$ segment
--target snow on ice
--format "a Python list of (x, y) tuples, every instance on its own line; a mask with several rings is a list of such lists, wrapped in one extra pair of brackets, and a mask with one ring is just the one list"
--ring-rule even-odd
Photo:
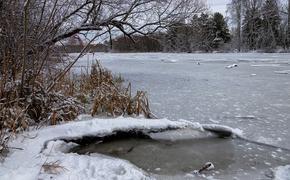
[[(184, 128), (189, 127), (197, 130), (216, 129), (232, 132), (234, 136), (242, 136), (241, 130), (213, 124), (202, 125), (198, 123), (194, 123), (184, 120), (176, 121), (172, 121), (165, 119), (159, 119), (153, 120), (138, 118), (126, 118), (122, 117), (114, 119), (91, 119), (87, 116), (81, 115), (77, 121), (55, 126), (46, 127), (42, 129), (23, 133), (18, 135), (14, 140), (9, 143), (9, 147), (16, 147), (24, 150), (19, 150), (15, 149), (10, 152), (3, 163), (0, 166), (0, 180), (23, 180), (46, 179), (55, 179), (59, 180), (68, 179), (72, 180), (89, 179), (153, 179), (149, 174), (132, 164), (128, 161), (98, 154), (90, 155), (80, 155), (73, 153), (67, 153), (70, 149), (78, 144), (65, 142), (62, 140), (78, 139), (85, 136), (104, 136), (109, 135), (118, 130), (126, 131), (131, 130), (159, 130), (171, 128)], [(289, 166), (277, 168), (275, 174), (279, 180), (289, 176)], [(50, 165), (54, 166), (52, 169)]]
[[(67, 153), (68, 149), (69, 149), (77, 144), (71, 143), (66, 143), (58, 139), (76, 139), (84, 136), (95, 135), (105, 136), (117, 130), (122, 130), (124, 131), (132, 129), (148, 130), (153, 129), (154, 130), (178, 127), (179, 128), (185, 127), (191, 125), (190, 123), (182, 122), (170, 121), (166, 119), (154, 120), (143, 119), (123, 118), (119, 118), (115, 119), (96, 119), (79, 121), (61, 125), (48, 127), (38, 130), (23, 133), (10, 143), (9, 146), (12, 147), (22, 148), (24, 150), (12, 150), (8, 156), (2, 164), (0, 164), (0, 179), (3, 180), (16, 180), (47, 179), (53, 178), (56, 179), (104, 179), (144, 179), (148, 178), (145, 172), (135, 166), (124, 160), (116, 159), (101, 155), (97, 155), (93, 157), (84, 155), (79, 155), (71, 153)], [(45, 164), (57, 165), (57, 167), (52, 174), (45, 173)], [(81, 119), (86, 119), (86, 116), (82, 116)]]

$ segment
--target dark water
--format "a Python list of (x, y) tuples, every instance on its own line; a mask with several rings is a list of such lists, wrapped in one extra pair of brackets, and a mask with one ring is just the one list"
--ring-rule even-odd
[(216, 166), (214, 170), (203, 172), (207, 176), (212, 176), (215, 178), (230, 179), (235, 177), (239, 179), (270, 179), (274, 177), (270, 167), (273, 167), (290, 164), (290, 152), (283, 151), (279, 149), (257, 145), (257, 144), (248, 143), (238, 139), (227, 139), (198, 134), (194, 132), (192, 138), (188, 138), (188, 131), (185, 139), (180, 138), (184, 132), (181, 131), (176, 132), (153, 134), (154, 139), (149, 139), (131, 138), (122, 140), (118, 140), (109, 142), (77, 147), (71, 150), (80, 154), (99, 153), (127, 160), (151, 174), (159, 179), (183, 179), (192, 178), (190, 174), (199, 169), (207, 162), (212, 162)]

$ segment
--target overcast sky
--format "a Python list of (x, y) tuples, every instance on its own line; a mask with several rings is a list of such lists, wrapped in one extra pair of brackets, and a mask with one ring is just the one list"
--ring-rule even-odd
[[(226, 13), (226, 5), (232, 0), (203, 0), (208, 2), (208, 4), (213, 12), (220, 12), (224, 14)], [(287, 4), (287, 0), (279, 0), (281, 3), (286, 4)]]
[(224, 14), (225, 14), (226, 10), (226, 5), (231, 1), (229, 0), (207, 0), (208, 4), (212, 10), (212, 11), (216, 12), (220, 12)]

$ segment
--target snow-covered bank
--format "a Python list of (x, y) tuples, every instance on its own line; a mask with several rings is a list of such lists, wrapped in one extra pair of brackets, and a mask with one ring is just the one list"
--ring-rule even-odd
[[(103, 136), (108, 135), (115, 131), (121, 130), (123, 131), (135, 129), (138, 130), (158, 130), (170, 128), (180, 128), (188, 126), (192, 126), (192, 124), (185, 122), (174, 122), (166, 119), (154, 120), (143, 119), (123, 118), (119, 118), (115, 119), (95, 119), (83, 121), (78, 121), (52, 127), (48, 127), (38, 130), (24, 133), (20, 135), (8, 145), (12, 147), (22, 148), (24, 150), (10, 150), (12, 151), (5, 160), (3, 164), (0, 164), (0, 179), (3, 180), (10, 179), (8, 180), (48, 179), (52, 177), (55, 179), (80, 179), (147, 179), (147, 174), (140, 169), (126, 161), (112, 158), (110, 158), (99, 155), (92, 157), (83, 155), (81, 156), (73, 153), (67, 154), (68, 144), (58, 140), (59, 139), (63, 139), (80, 138), (84, 136)], [(76, 145), (72, 143), (69, 143), (70, 147)], [(51, 169), (51, 165), (57, 166)], [(50, 174), (48, 172), (57, 174), (54, 175)]]
[[(202, 125), (198, 123), (193, 123), (185, 120), (175, 121), (171, 121), (167, 119), (159, 119), (153, 120), (138, 118), (124, 118), (122, 117), (114, 119), (92, 119), (87, 115), (79, 117), (79, 121), (72, 122), (65, 124), (56, 126), (48, 127), (38, 130), (22, 133), (16, 139), (9, 143), (9, 146), (24, 149), (20, 150), (15, 149), (11, 151), (6, 159), (0, 166), (0, 180), (25, 180), (48, 179), (70, 180), (95, 179), (155, 179), (146, 172), (127, 161), (99, 154), (87, 155), (80, 155), (73, 153), (67, 151), (78, 144), (64, 142), (63, 140), (80, 139), (86, 136), (92, 136), (101, 137), (106, 136), (118, 131), (128, 131), (132, 130), (141, 131), (158, 131), (162, 130), (189, 127), (193, 129), (200, 130), (225, 131), (230, 132), (235, 136), (240, 136), (242, 132), (238, 129), (232, 129), (226, 126), (215, 125), (213, 124)], [(278, 168), (276, 173), (288, 176), (285, 172)]]

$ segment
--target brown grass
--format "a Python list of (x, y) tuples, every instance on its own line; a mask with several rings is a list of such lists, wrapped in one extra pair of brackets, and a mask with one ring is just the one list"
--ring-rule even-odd
[[(90, 113), (92, 116), (99, 115), (105, 115), (114, 117), (123, 115), (136, 116), (143, 115), (147, 118), (155, 118), (151, 111), (150, 111), (148, 99), (145, 91), (139, 91), (134, 95), (132, 95), (130, 82), (127, 86), (124, 85), (124, 81), (122, 77), (113, 75), (110, 71), (100, 65), (99, 61), (96, 61), (87, 72), (77, 76), (72, 74), (63, 78), (62, 81), (55, 86), (56, 91), (60, 92), (66, 96), (71, 96), (76, 98), (85, 106), (90, 106)], [(51, 124), (54, 124), (56, 115), (54, 112), (51, 118)]]
[(97, 60), (96, 63), (92, 65), (90, 75), (81, 77), (80, 82), (74, 89), (77, 89), (77, 92), (84, 92), (81, 97), (89, 97), (94, 100), (91, 104), (91, 112), (90, 112), (92, 116), (102, 114), (115, 117), (116, 116), (126, 115), (135, 116), (143, 115), (147, 118), (152, 118), (153, 116), (150, 110), (149, 105), (148, 99), (145, 91), (139, 91), (134, 95), (132, 97), (131, 86), (130, 82), (127, 86), (124, 85), (124, 81), (121, 76), (115, 76), (108, 70), (102, 67)]
[(85, 112), (85, 107), (92, 116), (99, 115), (105, 115), (114, 117), (123, 115), (136, 116), (142, 115), (148, 118), (155, 118), (150, 109), (148, 99), (145, 91), (139, 91), (134, 95), (132, 95), (131, 84), (124, 85), (124, 81), (121, 76), (115, 76), (108, 70), (102, 67), (97, 60), (87, 72), (80, 75), (68, 75), (62, 78), (55, 86), (53, 91), (48, 93), (45, 89), (45, 85), (47, 80), (44, 75), (39, 75), (32, 86), (24, 87), (24, 93), (20, 94), (20, 83), (16, 80), (7, 80), (0, 81), (0, 153), (6, 146), (8, 136), (27, 129), (31, 126), (40, 127), (44, 125), (55, 125), (59, 123), (73, 120), (81, 113)]
[(61, 166), (59, 161), (54, 161), (56, 162), (46, 162), (42, 165), (41, 170), (42, 173), (49, 174), (59, 174), (67, 169), (63, 166)]

